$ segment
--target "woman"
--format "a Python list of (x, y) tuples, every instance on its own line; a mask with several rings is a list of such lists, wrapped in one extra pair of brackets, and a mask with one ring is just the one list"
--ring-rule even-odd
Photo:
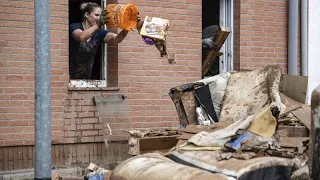
[(118, 34), (101, 29), (103, 25), (108, 23), (107, 11), (105, 10), (102, 11), (101, 7), (96, 3), (83, 3), (80, 8), (83, 13), (83, 22), (75, 23), (71, 24), (69, 28), (69, 67), (70, 79), (90, 79), (93, 65), (96, 53), (99, 47), (102, 42), (110, 44), (111, 43), (120, 43), (127, 35), (129, 31), (123, 30)]

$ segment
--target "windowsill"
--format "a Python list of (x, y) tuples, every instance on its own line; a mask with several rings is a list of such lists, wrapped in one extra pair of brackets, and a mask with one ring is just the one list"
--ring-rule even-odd
[(107, 87), (106, 81), (104, 80), (71, 80), (69, 81), (68, 90), (71, 91), (118, 91), (121, 89), (118, 87)]
[(71, 91), (118, 91), (121, 89), (118, 87), (68, 87), (68, 90)]

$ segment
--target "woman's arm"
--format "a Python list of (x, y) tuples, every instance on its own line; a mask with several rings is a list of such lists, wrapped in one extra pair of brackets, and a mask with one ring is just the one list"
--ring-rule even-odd
[(71, 37), (78, 41), (86, 41), (92, 37), (95, 32), (99, 29), (99, 26), (97, 25), (95, 25), (91, 27), (82, 31), (81, 29), (77, 29), (73, 31), (71, 35), (73, 36)]
[(110, 44), (114, 44), (121, 43), (126, 36), (127, 36), (128, 32), (129, 31), (123, 30), (118, 34), (112, 32), (108, 32), (106, 36), (105, 36), (103, 41), (106, 43)]

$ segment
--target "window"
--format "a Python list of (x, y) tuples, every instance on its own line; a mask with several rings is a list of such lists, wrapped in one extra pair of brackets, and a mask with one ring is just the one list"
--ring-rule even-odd
[[(229, 71), (233, 70), (233, 61), (232, 57), (233, 49), (233, 32), (232, 34), (233, 26), (233, 0), (202, 0), (202, 30), (209, 26), (214, 25), (222, 26), (227, 27), (231, 30), (231, 32), (221, 48), (220, 51), (222, 54), (221, 56), (217, 56), (211, 66), (209, 72), (205, 76), (210, 76)], [(206, 57), (206, 50), (203, 50), (202, 58)]]
[[(102, 43), (96, 54), (93, 65), (92, 72), (90, 80), (82, 79), (84, 80), (78, 80), (70, 79), (69, 87), (107, 87), (107, 68), (108, 70), (107, 63), (107, 48), (108, 50), (107, 44), (103, 43)], [(69, 24), (76, 22), (81, 22), (82, 20), (82, 14), (80, 8), (80, 4), (88, 1), (82, 0), (69, 0)], [(102, 6), (100, 7), (105, 7), (105, 2), (102, 0), (92, 0), (89, 2), (94, 2), (100, 5)]]

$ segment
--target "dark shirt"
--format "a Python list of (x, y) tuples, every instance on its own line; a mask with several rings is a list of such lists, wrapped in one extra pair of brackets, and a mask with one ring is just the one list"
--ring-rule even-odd
[(93, 65), (96, 53), (102, 42), (108, 31), (100, 29), (95, 32), (89, 41), (84, 41), (80, 42), (72, 38), (72, 32), (78, 29), (84, 30), (82, 23), (74, 23), (70, 25), (69, 30), (69, 68), (70, 78), (73, 79), (90, 79)]

